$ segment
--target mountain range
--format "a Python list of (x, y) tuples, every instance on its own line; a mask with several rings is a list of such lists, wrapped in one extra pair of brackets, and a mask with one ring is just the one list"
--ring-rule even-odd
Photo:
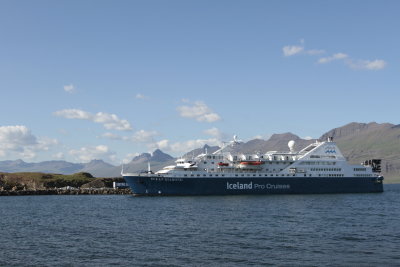
[[(382, 173), (385, 177), (386, 181), (393, 182), (400, 182), (400, 125), (396, 125), (388, 123), (357, 123), (353, 122), (341, 127), (335, 128), (325, 133), (318, 139), (303, 139), (294, 134), (290, 133), (274, 134), (268, 140), (256, 139), (241, 143), (236, 146), (234, 151), (244, 153), (264, 153), (268, 151), (288, 151), (287, 142), (293, 139), (296, 143), (295, 150), (300, 150), (306, 146), (318, 140), (327, 140), (328, 137), (333, 137), (345, 157), (352, 163), (358, 164), (367, 159), (378, 158), (382, 159)], [(13, 161), (0, 161), (0, 172), (38, 172), (68, 174), (80, 172), (88, 172), (97, 177), (119, 177), (123, 166), (116, 166), (107, 163), (101, 160), (93, 160), (88, 163), (72, 163), (64, 161), (46, 161), (38, 163), (28, 163), (21, 160)], [(147, 152), (133, 158), (128, 164), (124, 164), (123, 168), (125, 172), (137, 172), (147, 170), (149, 161), (153, 171), (158, 170), (165, 166), (173, 164), (176, 159), (158, 149), (151, 154)], [(206, 146), (196, 149), (185, 154), (184, 156), (190, 157), (206, 152), (212, 153), (220, 148), (217, 146)]]

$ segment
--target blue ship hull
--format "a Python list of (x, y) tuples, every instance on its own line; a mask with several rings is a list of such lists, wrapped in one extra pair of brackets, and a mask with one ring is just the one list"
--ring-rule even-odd
[(383, 192), (383, 177), (339, 177), (335, 178), (331, 177), (284, 177), (280, 178), (268, 177), (250, 177), (246, 178), (232, 177), (210, 178), (167, 177), (153, 175), (148, 176), (124, 176), (134, 195), (143, 196), (166, 195), (243, 195), (266, 194), (310, 194), (333, 193), (366, 193)]

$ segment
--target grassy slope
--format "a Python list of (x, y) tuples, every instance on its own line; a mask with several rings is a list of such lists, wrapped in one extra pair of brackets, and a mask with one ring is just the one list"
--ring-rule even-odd
[(23, 172), (19, 173), (0, 173), (0, 186), (7, 190), (12, 189), (14, 186), (18, 189), (42, 189), (68, 186), (79, 187), (95, 179), (91, 177), (91, 175), (87, 173), (78, 173), (71, 175), (53, 174), (29, 172)]

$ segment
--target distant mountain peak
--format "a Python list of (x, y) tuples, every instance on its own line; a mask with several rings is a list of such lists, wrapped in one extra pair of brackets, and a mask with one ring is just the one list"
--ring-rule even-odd
[(91, 166), (97, 166), (101, 165), (112, 166), (114, 166), (110, 164), (105, 162), (105, 161), (98, 159), (93, 159), (95, 160), (91, 160), (90, 162), (85, 164), (86, 167)]
[(152, 157), (155, 156), (162, 154), (166, 154), (159, 149), (156, 149), (156, 151), (155, 149), (151, 155)]
[(272, 135), (267, 141), (281, 140), (284, 139), (296, 140), (300, 139), (300, 137), (292, 133), (288, 132), (287, 133), (275, 134)]
[(94, 159), (92, 160), (90, 161), (92, 162), (105, 162), (101, 159)]
[(132, 160), (132, 161), (147, 160), (151, 158), (151, 154), (149, 153), (143, 153), (139, 155), (134, 157)]
[(162, 162), (171, 160), (173, 157), (163, 152), (160, 149), (156, 149), (152, 154), (148, 153), (143, 153), (137, 156), (132, 159), (132, 162), (139, 163), (147, 161), (151, 161)]
[(162, 162), (171, 160), (174, 158), (168, 154), (167, 154), (163, 152), (159, 149), (156, 149), (152, 154), (152, 155), (150, 159), (152, 161)]

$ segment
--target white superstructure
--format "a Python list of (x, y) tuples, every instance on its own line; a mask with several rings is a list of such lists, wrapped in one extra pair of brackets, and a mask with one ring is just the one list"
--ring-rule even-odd
[(341, 153), (335, 142), (330, 137), (327, 141), (321, 142), (317, 141), (314, 143), (297, 152), (294, 150), (295, 142), (291, 140), (288, 144), (290, 150), (286, 152), (271, 151), (264, 154), (252, 154), (246, 155), (238, 153), (234, 153), (233, 149), (239, 141), (234, 136), (234, 140), (227, 144), (217, 151), (213, 153), (204, 153), (190, 159), (181, 158), (176, 161), (176, 165), (168, 166), (154, 174), (165, 177), (242, 177), (262, 176), (265, 177), (327, 177), (378, 177), (380, 170), (380, 160), (371, 160), (359, 165), (353, 165), (349, 164)]

